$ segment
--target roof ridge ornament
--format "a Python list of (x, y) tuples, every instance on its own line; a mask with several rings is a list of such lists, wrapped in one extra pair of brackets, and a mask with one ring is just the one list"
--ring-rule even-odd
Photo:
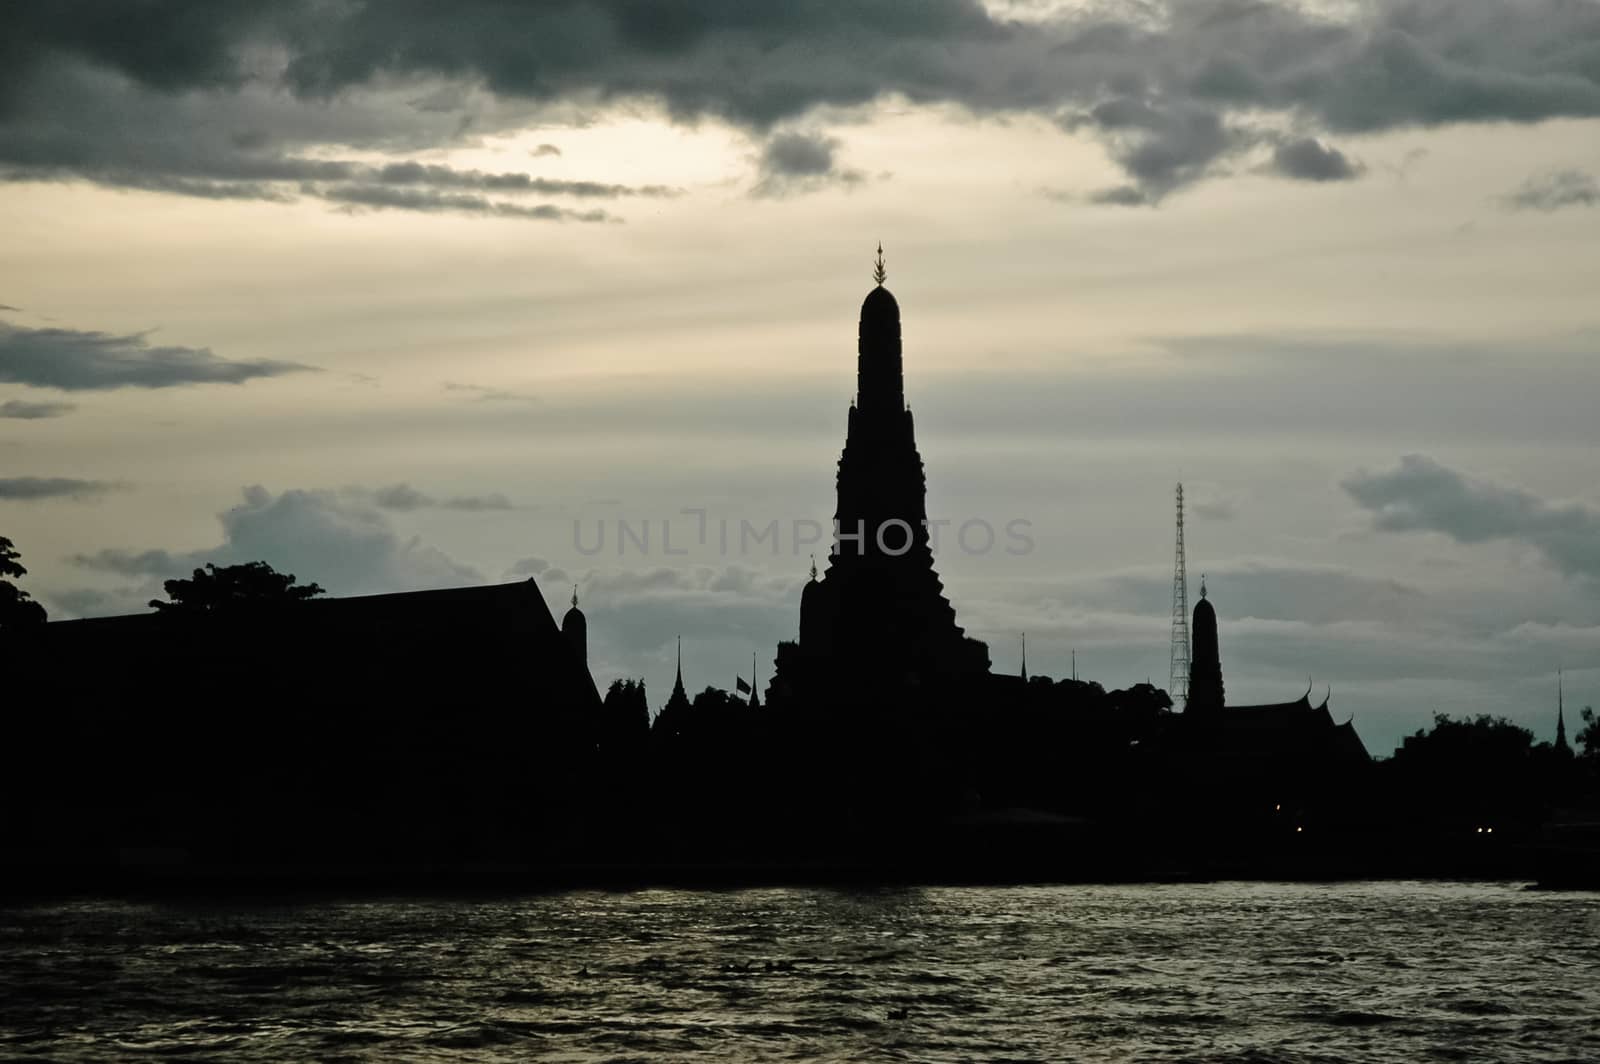
[(578, 605), (578, 584), (573, 584), (573, 592), (571, 598), (571, 604), (575, 609)]
[(881, 240), (878, 245), (874, 271), (874, 279), (879, 287), (882, 287), (886, 279), (886, 267), (883, 255), (883, 250)]

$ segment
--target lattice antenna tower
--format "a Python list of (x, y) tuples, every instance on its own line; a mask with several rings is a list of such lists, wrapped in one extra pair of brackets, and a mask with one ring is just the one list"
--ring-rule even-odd
[(1188, 612), (1184, 528), (1183, 486), (1179, 483), (1176, 489), (1176, 536), (1171, 637), (1171, 651), (1169, 685), (1168, 692), (1176, 708), (1186, 705), (1189, 682), (1191, 656)]

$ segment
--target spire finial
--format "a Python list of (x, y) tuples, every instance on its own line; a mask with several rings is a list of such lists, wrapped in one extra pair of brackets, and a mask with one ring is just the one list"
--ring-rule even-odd
[(571, 599), (571, 604), (574, 608), (578, 606), (578, 584), (573, 584), (573, 591)]
[(1025, 681), (1027, 680), (1026, 659), (1026, 637), (1025, 633), (1021, 633), (1021, 668), (1020, 672), (1021, 678)]
[(886, 267), (883, 255), (883, 249), (880, 241), (878, 245), (874, 273), (874, 279), (879, 286), (883, 285), (886, 279)]
[(810, 579), (815, 582), (818, 572), (816, 562), (815, 554), (813, 553), (810, 557), (811, 561), (810, 568)]
[(1205, 574), (1201, 574), (1200, 596), (1202, 600), (1206, 598), (1207, 594), (1205, 579)]

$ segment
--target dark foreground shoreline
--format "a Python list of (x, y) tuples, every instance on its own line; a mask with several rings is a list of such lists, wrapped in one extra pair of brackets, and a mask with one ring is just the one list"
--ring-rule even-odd
[(1433, 849), (1403, 856), (1392, 852), (1364, 860), (1319, 853), (1259, 855), (1228, 860), (1085, 862), (1018, 857), (980, 862), (839, 858), (810, 860), (638, 862), (603, 861), (536, 863), (510, 861), (278, 864), (191, 862), (174, 855), (142, 854), (116, 865), (0, 866), (0, 899), (17, 900), (116, 896), (154, 899), (213, 898), (287, 899), (321, 896), (498, 896), (583, 890), (624, 891), (647, 889), (726, 890), (778, 887), (866, 887), (1188, 884), (1214, 882), (1486, 881), (1527, 884), (1528, 889), (1600, 891), (1600, 853), (1532, 847), (1510, 847), (1490, 854)]

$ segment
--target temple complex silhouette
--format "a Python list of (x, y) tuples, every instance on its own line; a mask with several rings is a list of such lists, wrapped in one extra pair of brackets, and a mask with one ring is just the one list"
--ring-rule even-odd
[[(1334, 723), (1327, 696), (1257, 706), (1228, 702), (1217, 607), (1203, 577), (1185, 646), (1187, 690), (1181, 704), (1148, 681), (1112, 691), (1076, 674), (1056, 680), (1021, 666), (1017, 674), (993, 672), (988, 645), (964, 632), (935, 567), (926, 506), (926, 476), (906, 398), (900, 306), (889, 289), (880, 245), (872, 287), (860, 306), (855, 393), (837, 466), (834, 545), (798, 594), (798, 638), (777, 644), (772, 681), (758, 693), (759, 660), (732, 691), (686, 686), (680, 636), (672, 691), (654, 715), (642, 681), (616, 679), (601, 696), (591, 670), (589, 624), (575, 585), (559, 625), (536, 581), (350, 598), (311, 598), (40, 624), (6, 647), (22, 668), (8, 738), (12, 771), (0, 775), (0, 807), (15, 812), (14, 850), (48, 868), (121, 867), (128, 853), (175, 853), (217, 867), (325, 867), (354, 858), (388, 865), (492, 859), (545, 868), (789, 868), (896, 868), (906, 876), (1145, 876), (1288, 867), (1250, 862), (1299, 860), (1301, 835), (1329, 838), (1330, 867), (1441, 868), (1411, 863), (1411, 835), (1392, 833), (1397, 802), (1432, 839), (1503, 814), (1537, 823), (1537, 802), (1479, 801), (1476, 791), (1435, 809), (1436, 783), (1469, 760), (1417, 735), (1394, 761), (1373, 762), (1350, 720)], [(1572, 763), (1558, 679), (1556, 752)], [(1519, 776), (1504, 794), (1534, 793)], [(622, 621), (597, 612), (597, 632)]]

